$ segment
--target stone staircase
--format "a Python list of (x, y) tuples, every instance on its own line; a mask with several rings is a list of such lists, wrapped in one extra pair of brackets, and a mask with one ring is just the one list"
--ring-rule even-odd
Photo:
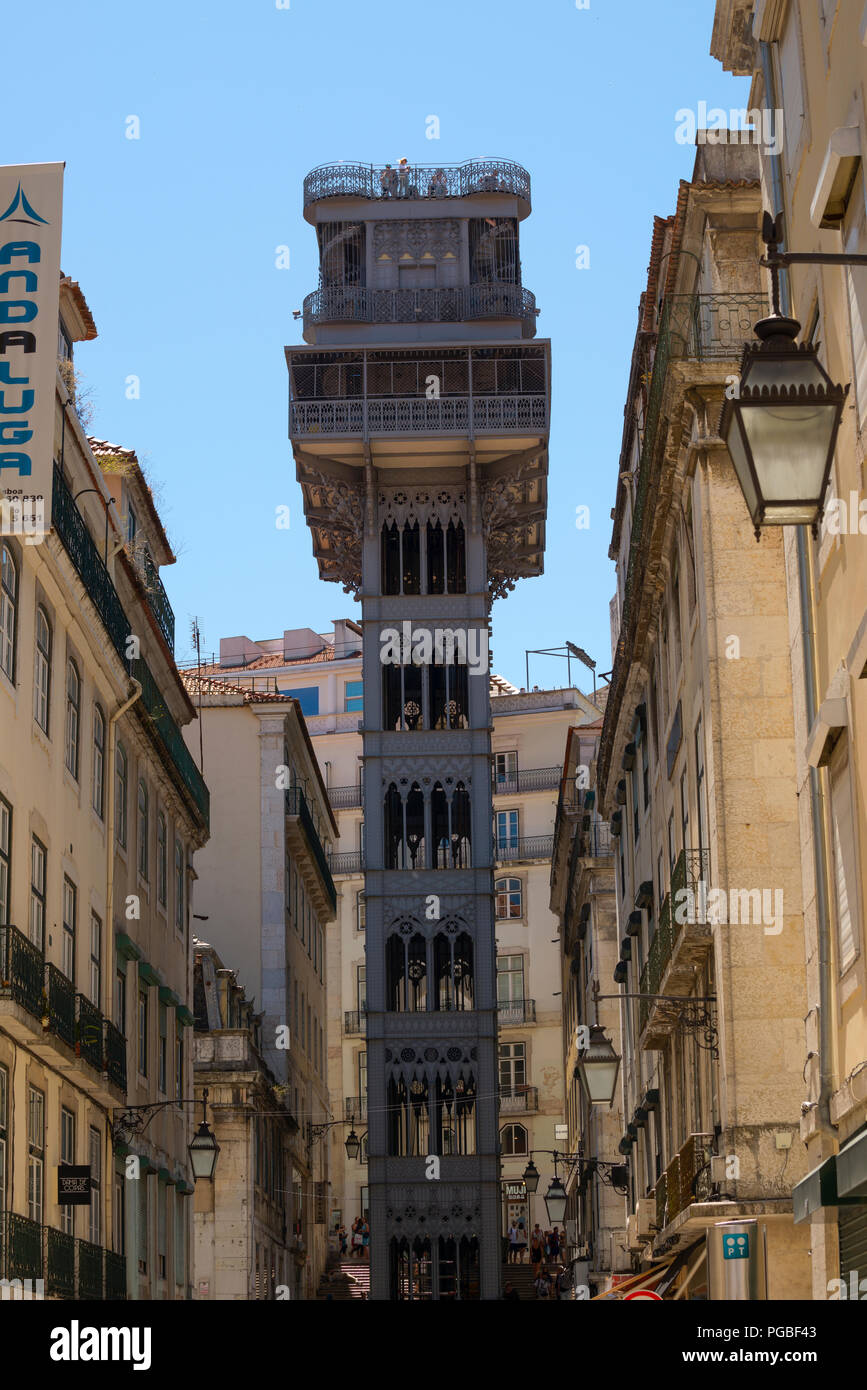
[(517, 1290), (522, 1301), (536, 1301), (536, 1296), (533, 1281), (533, 1274), (532, 1265), (528, 1264), (504, 1264), (502, 1268), (502, 1285), (504, 1290), (507, 1282), (511, 1282)]
[(333, 1265), (321, 1279), (316, 1295), (317, 1301), (330, 1301), (364, 1300), (369, 1299), (370, 1283), (370, 1263), (349, 1260)]

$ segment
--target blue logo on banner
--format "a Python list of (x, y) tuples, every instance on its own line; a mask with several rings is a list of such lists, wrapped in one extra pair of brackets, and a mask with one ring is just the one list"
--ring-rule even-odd
[(723, 1256), (725, 1260), (736, 1259), (749, 1259), (749, 1235), (744, 1233), (736, 1234), (723, 1234)]
[[(0, 222), (9, 221), (33, 224), (40, 223), (48, 226), (47, 220), (43, 218), (34, 210), (24, 194), (19, 181), (16, 193), (10, 205), (0, 216)], [(28, 215), (15, 217), (13, 215), (17, 211), (22, 212)]]

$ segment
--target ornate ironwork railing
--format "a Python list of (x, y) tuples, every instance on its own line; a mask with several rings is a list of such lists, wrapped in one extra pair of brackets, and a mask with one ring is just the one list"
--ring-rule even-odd
[(513, 795), (525, 792), (556, 789), (559, 785), (562, 775), (562, 767), (557, 766), (543, 768), (519, 769), (515, 772), (499, 775), (494, 771), (492, 775), (492, 790), (494, 795)]
[(498, 1022), (500, 1027), (509, 1026), (517, 1026), (536, 1022), (536, 1002), (532, 999), (519, 999), (508, 1001), (498, 1001)]
[(612, 856), (614, 852), (614, 845), (609, 824), (601, 820), (595, 820), (587, 831), (581, 831), (582, 853), (584, 857), (603, 858)]
[(528, 860), (546, 860), (551, 858), (553, 850), (553, 834), (546, 835), (526, 837), (495, 844), (494, 857), (498, 864)]
[(0, 926), (0, 996), (8, 996), (38, 1020), (42, 1018), (44, 961), (42, 952), (35, 946), (13, 925)]
[(365, 868), (364, 857), (360, 851), (333, 854), (329, 856), (328, 863), (332, 875), (350, 875), (363, 873)]
[(43, 1277), (42, 1228), (40, 1224), (15, 1212), (0, 1212), (0, 1277), (7, 1279), (37, 1280)]
[(336, 891), (328, 860), (302, 788), (296, 786), (286, 789), (285, 796), (286, 814), (299, 817), (308, 843), (320, 873), (333, 909), (337, 905)]
[(700, 1200), (703, 1194), (699, 1191), (700, 1177), (708, 1166), (712, 1152), (713, 1134), (691, 1134), (679, 1151), (679, 1211), (683, 1210), (696, 1200)]
[(700, 884), (704, 884), (706, 893), (709, 877), (709, 850), (688, 849), (680, 852), (672, 872), (670, 894), (672, 901), (672, 942), (676, 939), (684, 922), (688, 920), (695, 922), (702, 921), (706, 902)]
[(530, 175), (516, 162), (492, 159), (471, 161), (460, 165), (438, 166), (412, 166), (402, 178), (395, 167), (392, 177), (384, 165), (353, 163), (325, 164), (311, 171), (304, 180), (304, 207), (328, 197), (399, 198), (403, 197), (432, 199), (464, 197), (486, 192), (504, 192), (513, 194), (530, 204)]
[(142, 555), (140, 569), (151, 609), (170, 649), (174, 653), (175, 619), (173, 611), (158, 571), (149, 554), (145, 551)]
[(534, 294), (520, 285), (501, 283), (458, 287), (386, 289), (364, 287), (324, 286), (306, 296), (303, 303), (303, 322), (305, 331), (314, 325), (335, 322), (355, 322), (371, 324), (431, 323), (455, 323), (487, 318), (520, 318), (529, 337), (535, 332), (537, 314)]
[(357, 1010), (355, 1011), (345, 1011), (344, 1018), (344, 1033), (348, 1036), (358, 1035), (363, 1034), (366, 1030), (366, 1010)]
[(46, 963), (45, 968), (45, 991), (49, 1024), (49, 1031), (53, 1032), (71, 1047), (75, 1048), (76, 1038), (76, 994), (73, 982), (53, 963)]
[(333, 809), (343, 809), (361, 807), (363, 803), (363, 788), (359, 785), (328, 788), (328, 795), (330, 803)]
[(105, 1070), (110, 1080), (126, 1093), (127, 1079), (127, 1063), (126, 1040), (124, 1036), (110, 1020), (104, 1019), (104, 1056)]
[(345, 1118), (350, 1121), (354, 1121), (363, 1124), (367, 1123), (367, 1096), (356, 1097), (345, 1097)]
[(83, 1299), (101, 1300), (103, 1296), (103, 1248), (84, 1239), (77, 1239), (78, 1263), (78, 1298)]
[(291, 433), (293, 437), (319, 435), (390, 435), (494, 433), (546, 433), (548, 426), (548, 404), (545, 395), (535, 394), (490, 396), (456, 396), (428, 399), (423, 396), (333, 400), (291, 401)]
[(667, 1175), (663, 1173), (657, 1178), (654, 1192), (656, 1207), (656, 1225), (658, 1230), (662, 1230), (666, 1223), (667, 1187)]
[(154, 677), (143, 657), (131, 663), (128, 659), (128, 642), (132, 629), (113, 583), (58, 467), (55, 464), (52, 503), (52, 522), (84, 585), (120, 658), (142, 684), (141, 705), (150, 718), (182, 781), (207, 826), (209, 822), (209, 793), (202, 777), (165, 702)]
[(45, 1279), (46, 1293), (50, 1296), (62, 1298), (75, 1298), (75, 1240), (73, 1236), (64, 1231), (48, 1226), (45, 1230)]
[(754, 338), (753, 325), (767, 314), (767, 303), (763, 292), (746, 293), (715, 293), (670, 296), (671, 313), (670, 317), (671, 357), (705, 360), (739, 360), (745, 343)]
[(500, 1110), (501, 1114), (526, 1113), (532, 1113), (538, 1110), (538, 1088), (530, 1085), (514, 1085), (510, 1086), (501, 1086), (499, 1090)]
[(126, 1300), (127, 1295), (126, 1261), (124, 1256), (106, 1249), (104, 1253), (105, 1277), (105, 1300), (110, 1301)]
[(102, 1049), (103, 1031), (103, 1015), (84, 994), (79, 993), (76, 998), (77, 1008), (77, 1049), (79, 1054), (99, 1071), (103, 1070), (103, 1053)]

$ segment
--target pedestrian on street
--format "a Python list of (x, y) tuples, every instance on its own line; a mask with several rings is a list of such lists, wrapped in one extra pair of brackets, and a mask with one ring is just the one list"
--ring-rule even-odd
[(508, 1254), (507, 1263), (516, 1263), (518, 1258), (518, 1230), (514, 1220), (509, 1228), (508, 1235)]
[(362, 1260), (369, 1261), (370, 1229), (369, 1224), (363, 1220), (361, 1228), (362, 1234), (362, 1250), (361, 1254)]
[(523, 1263), (527, 1250), (527, 1235), (526, 1226), (522, 1217), (518, 1222), (517, 1230), (518, 1252), (516, 1262)]
[(557, 1261), (559, 1260), (561, 1244), (560, 1234), (557, 1226), (555, 1226), (549, 1237), (549, 1253), (552, 1260)]
[(543, 1234), (537, 1222), (531, 1234), (530, 1241), (530, 1262), (533, 1267), (534, 1278), (537, 1276), (544, 1257), (544, 1239)]
[(352, 1258), (363, 1258), (363, 1246), (362, 1221), (359, 1216), (353, 1224), (351, 1241), (352, 1249)]
[(550, 1296), (550, 1290), (551, 1280), (546, 1268), (543, 1264), (540, 1268), (534, 1283), (537, 1299), (548, 1299)]
[(506, 1282), (502, 1298), (507, 1301), (520, 1301), (520, 1294), (510, 1281)]
[(348, 1246), (347, 1233), (342, 1223), (338, 1229), (339, 1252), (342, 1258), (346, 1256)]

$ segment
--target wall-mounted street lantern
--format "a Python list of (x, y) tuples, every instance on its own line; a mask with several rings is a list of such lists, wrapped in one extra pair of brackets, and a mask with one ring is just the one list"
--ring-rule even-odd
[(849, 386), (835, 384), (818, 360), (817, 344), (795, 342), (802, 325), (780, 311), (779, 270), (795, 263), (867, 266), (867, 256), (782, 252), (778, 249), (783, 237), (781, 214), (775, 219), (765, 212), (762, 235), (768, 251), (760, 263), (771, 270), (772, 314), (755, 325), (757, 341), (744, 346), (737, 394), (725, 402), (720, 419), (720, 433), (726, 443), (758, 538), (763, 525), (810, 525), (816, 533), (822, 514), (838, 430)]
[(612, 1104), (615, 1095), (619, 1068), (621, 1058), (615, 1051), (602, 1026), (597, 1022), (590, 1026), (590, 1037), (587, 1047), (580, 1052), (575, 1067), (575, 1075), (579, 1080), (589, 1104)]
[(207, 1107), (208, 1089), (203, 1091), (203, 1120), (188, 1147), (194, 1180), (213, 1178), (220, 1149), (215, 1136), (207, 1123)]

